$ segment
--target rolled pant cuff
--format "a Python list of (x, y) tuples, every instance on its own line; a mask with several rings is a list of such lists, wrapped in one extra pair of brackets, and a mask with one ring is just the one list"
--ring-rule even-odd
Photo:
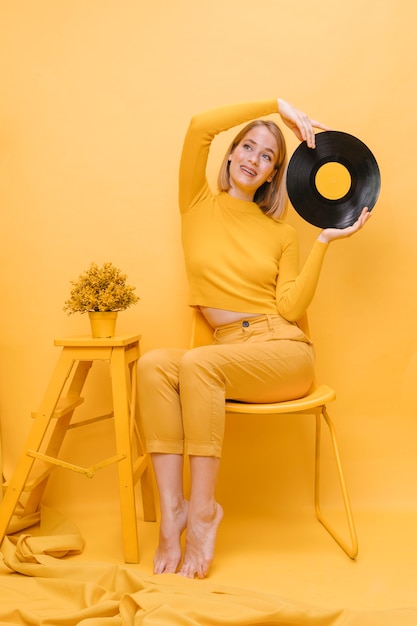
[(146, 441), (146, 453), (152, 453), (176, 454), (183, 455), (184, 453), (184, 445), (183, 441), (178, 442), (168, 441), (161, 441)]
[(196, 443), (190, 442), (186, 442), (185, 447), (186, 453), (191, 456), (217, 457), (220, 458), (222, 453), (222, 446), (211, 442), (202, 442)]

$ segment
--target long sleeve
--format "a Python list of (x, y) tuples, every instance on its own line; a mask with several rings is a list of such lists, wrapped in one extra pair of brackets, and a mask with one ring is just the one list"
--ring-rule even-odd
[(206, 167), (211, 143), (216, 135), (233, 127), (250, 120), (278, 112), (277, 99), (251, 103), (244, 103), (223, 107), (196, 115), (191, 120), (184, 142), (180, 164), (179, 185), (179, 204), (181, 212), (184, 212), (202, 199), (210, 192), (206, 177)]
[(316, 240), (308, 257), (301, 271), (298, 270), (299, 262), (298, 244), (295, 231), (293, 231), (293, 236), (288, 240), (280, 261), (276, 293), (277, 309), (282, 316), (289, 321), (296, 321), (305, 313), (313, 298), (316, 290), (324, 258), (328, 248), (328, 244)]

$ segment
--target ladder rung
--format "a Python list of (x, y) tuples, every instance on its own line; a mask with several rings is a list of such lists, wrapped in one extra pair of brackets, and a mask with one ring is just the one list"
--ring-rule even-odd
[[(27, 492), (31, 491), (46, 479), (49, 477), (52, 472), (57, 467), (54, 467), (49, 464), (43, 463), (44, 470), (38, 466), (35, 471), (32, 470), (22, 490), (22, 491)], [(9, 486), (9, 482), (7, 479), (2, 485), (3, 492), (5, 492)]]
[(120, 461), (127, 457), (125, 454), (113, 456), (88, 468), (87, 468), (70, 463), (57, 458), (42, 454), (32, 450), (27, 450), (26, 454), (31, 457), (59, 467), (83, 474), (89, 478), (92, 478), (97, 470), (101, 469), (109, 465)]
[(68, 430), (88, 425), (108, 419), (112, 419), (114, 417), (114, 413), (112, 412), (107, 414), (99, 416), (92, 418), (86, 419), (79, 421), (71, 423), (67, 428)]
[(36, 487), (49, 477), (56, 468), (50, 465), (44, 464), (44, 469), (38, 468), (34, 471), (32, 476), (30, 474), (24, 486), (23, 491), (28, 492), (32, 491)]
[(13, 534), (22, 530), (26, 529), (40, 522), (40, 511), (35, 512), (24, 516), (24, 511), (20, 509), (16, 509), (11, 519), (7, 528), (7, 534)]
[[(66, 398), (59, 400), (55, 409), (54, 413), (52, 417), (58, 419), (66, 415), (74, 410), (85, 401), (82, 397), (80, 397), (74, 400)], [(40, 414), (39, 412), (32, 412), (32, 418), (36, 419)]]

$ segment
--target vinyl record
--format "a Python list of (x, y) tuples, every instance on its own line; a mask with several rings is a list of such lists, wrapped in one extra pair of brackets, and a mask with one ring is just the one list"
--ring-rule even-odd
[(344, 228), (353, 225), (366, 205), (371, 211), (378, 199), (380, 188), (380, 173), (378, 165), (372, 153), (364, 143), (352, 135), (337, 131), (326, 131), (316, 134), (316, 149), (310, 149), (305, 142), (300, 144), (291, 157), (287, 171), (287, 189), (289, 198), (294, 208), (301, 217), (312, 225), (322, 228)]

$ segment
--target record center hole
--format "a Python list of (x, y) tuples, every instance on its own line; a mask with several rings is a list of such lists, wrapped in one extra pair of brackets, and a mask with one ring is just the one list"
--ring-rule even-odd
[(351, 177), (347, 168), (339, 162), (328, 162), (321, 166), (317, 172), (315, 178), (315, 184), (317, 189), (322, 196), (328, 199), (333, 200), (339, 199), (345, 196), (348, 192), (351, 186)]

